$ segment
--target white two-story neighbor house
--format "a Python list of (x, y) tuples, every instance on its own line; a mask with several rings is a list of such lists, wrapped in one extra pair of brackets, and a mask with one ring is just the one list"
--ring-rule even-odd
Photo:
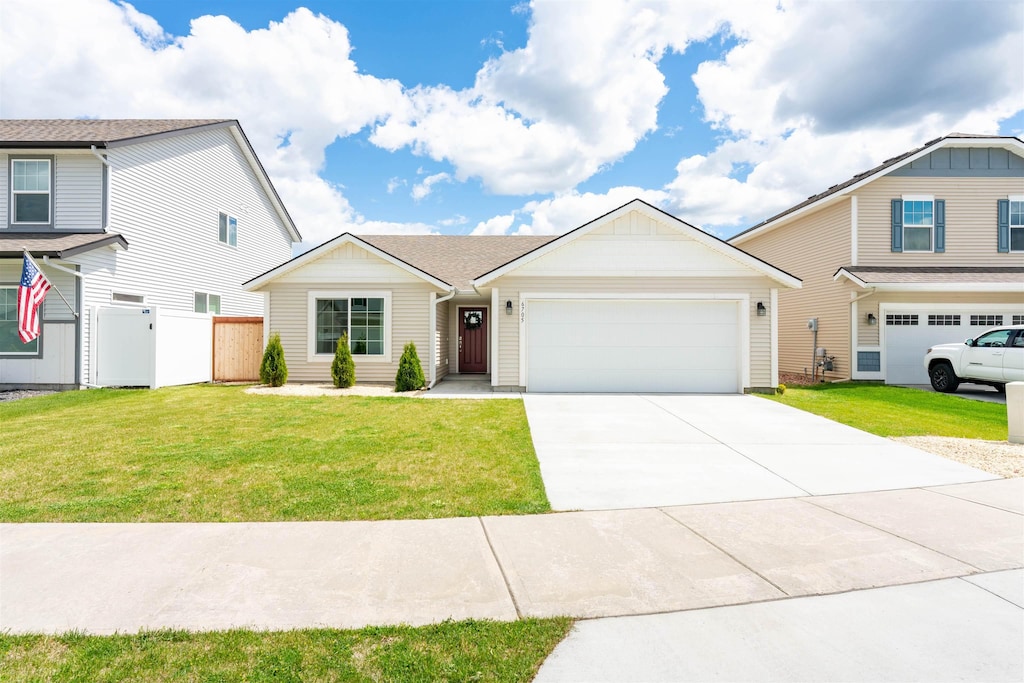
[[(211, 315), (263, 316), (264, 296), (244, 291), (240, 284), (291, 256), (292, 243), (302, 239), (236, 120), (0, 120), (0, 387), (156, 386), (210, 380)], [(31, 254), (53, 286), (41, 310), (41, 335), (26, 345), (18, 338), (15, 303), (25, 250)]]
[[(779, 367), (782, 372), (813, 374), (815, 365), (830, 379), (851, 378), (915, 385), (929, 383), (922, 359), (933, 344), (962, 341), (991, 327), (1024, 322), (1024, 142), (1015, 137), (951, 134), (891, 159), (830, 188), (732, 238), (729, 242), (802, 278), (803, 289), (779, 291)], [(830, 360), (825, 368), (815, 350), (820, 348)], [(812, 319), (818, 329), (808, 329)]]

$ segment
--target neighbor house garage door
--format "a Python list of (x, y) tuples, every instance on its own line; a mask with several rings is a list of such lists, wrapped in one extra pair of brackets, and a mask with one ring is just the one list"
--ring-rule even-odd
[(1023, 314), (1021, 310), (1012, 311), (972, 310), (970, 306), (958, 307), (945, 306), (937, 308), (886, 308), (881, 322), (884, 326), (885, 366), (885, 382), (891, 384), (929, 384), (929, 379), (923, 361), (929, 347), (937, 344), (963, 341), (977, 336), (989, 328), (1010, 323)]
[(741, 390), (740, 378), (738, 304), (734, 301), (624, 300), (531, 300), (528, 305), (527, 330), (527, 390), (542, 392), (654, 392), (734, 393)]

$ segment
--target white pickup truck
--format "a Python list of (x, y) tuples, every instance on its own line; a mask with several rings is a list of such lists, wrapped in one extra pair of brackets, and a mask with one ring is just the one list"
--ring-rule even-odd
[(932, 386), (937, 392), (954, 393), (962, 382), (990, 385), (1003, 392), (1007, 382), (1024, 381), (1024, 325), (1014, 325), (991, 329), (974, 339), (968, 339), (962, 343), (939, 344), (928, 349), (924, 362)]

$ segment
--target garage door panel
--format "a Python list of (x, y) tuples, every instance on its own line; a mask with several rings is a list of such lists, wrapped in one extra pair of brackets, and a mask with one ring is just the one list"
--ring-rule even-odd
[(735, 393), (739, 388), (738, 327), (737, 303), (733, 302), (676, 301), (564, 300), (560, 301), (531, 301), (528, 307), (527, 338), (528, 388), (532, 391), (626, 391)]

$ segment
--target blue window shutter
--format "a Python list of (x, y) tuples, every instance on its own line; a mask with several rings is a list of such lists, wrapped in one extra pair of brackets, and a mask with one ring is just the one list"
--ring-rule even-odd
[(934, 253), (944, 253), (945, 249), (945, 200), (934, 200)]
[(998, 231), (997, 244), (997, 251), (1000, 253), (1009, 253), (1009, 199), (998, 199), (997, 204)]
[(903, 234), (903, 203), (901, 199), (892, 199), (892, 215), (891, 252), (902, 252)]

